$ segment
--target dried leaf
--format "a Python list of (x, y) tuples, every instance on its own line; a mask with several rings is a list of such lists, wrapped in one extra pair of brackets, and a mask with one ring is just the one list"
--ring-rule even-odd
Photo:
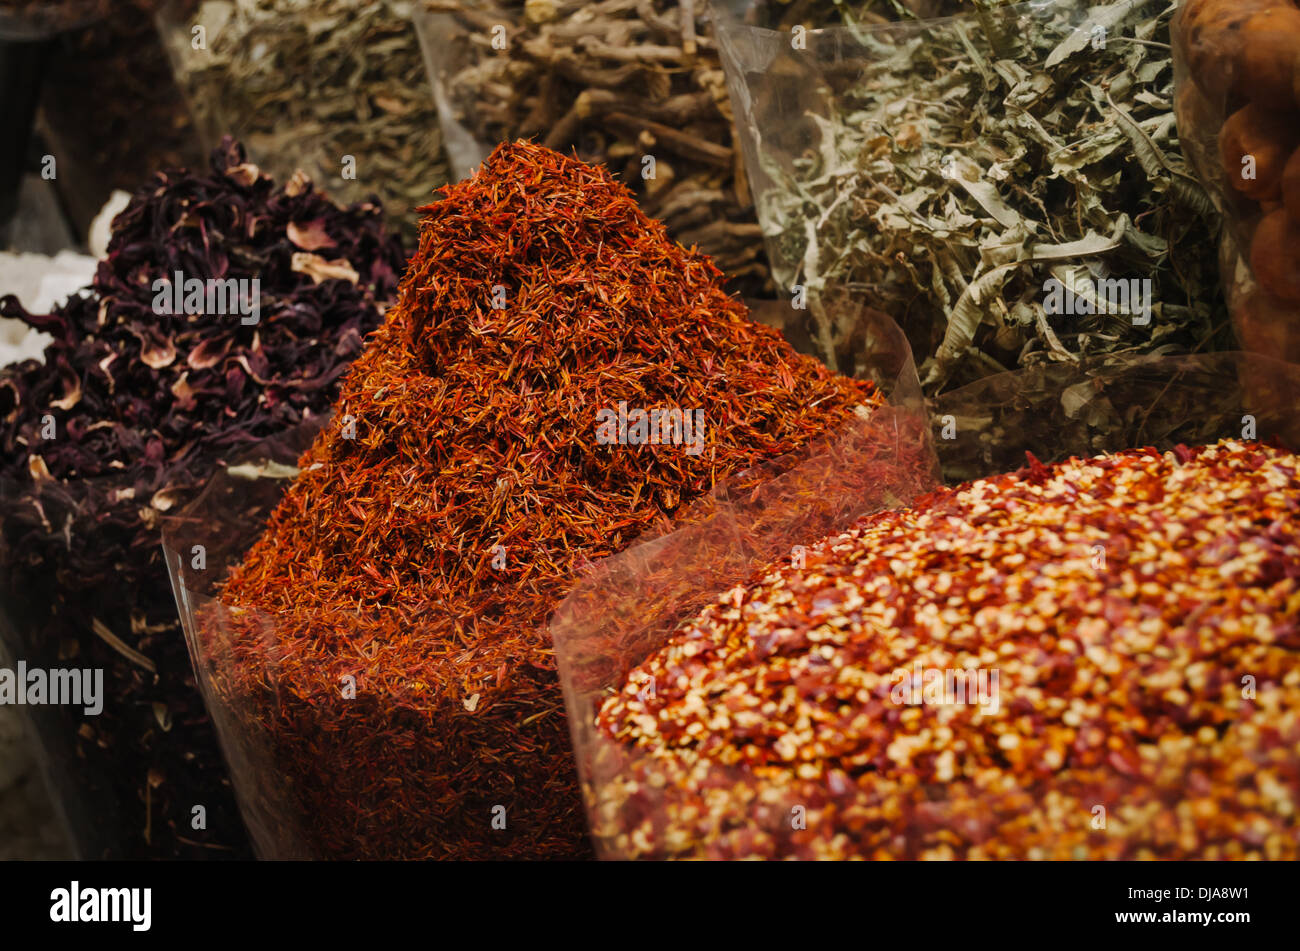
[(34, 482), (39, 483), (53, 481), (53, 478), (45, 462), (41, 456), (35, 455), (30, 455), (28, 462), (28, 467), (30, 475)]
[(79, 380), (73, 377), (69, 381), (70, 387), (63, 398), (51, 401), (50, 406), (65, 410), (71, 410), (79, 403), (82, 397), (82, 388)]
[(336, 279), (344, 280), (355, 285), (360, 276), (346, 259), (327, 260), (314, 254), (300, 252), (293, 255), (291, 266), (292, 270), (306, 274), (312, 278), (313, 282), (318, 284), (324, 281)]
[(225, 174), (233, 181), (244, 186), (251, 186), (257, 181), (260, 175), (260, 169), (254, 164), (248, 162), (228, 168)]
[(155, 720), (164, 732), (169, 732), (172, 728), (173, 722), (171, 713), (166, 704), (161, 702), (156, 701), (152, 704)]
[(233, 477), (252, 480), (261, 478), (274, 479), (290, 479), (298, 477), (299, 470), (295, 467), (285, 465), (272, 461), (256, 464), (249, 463), (228, 467), (227, 472)]
[(231, 346), (231, 341), (227, 338), (220, 339), (207, 339), (201, 342), (187, 357), (187, 365), (192, 369), (197, 371), (211, 368), (221, 361)]
[(325, 232), (323, 219), (317, 218), (305, 223), (290, 222), (287, 227), (287, 234), (290, 240), (297, 246), (308, 251), (314, 251), (335, 246), (335, 241)]
[(176, 350), (171, 340), (167, 340), (160, 344), (151, 345), (141, 352), (141, 360), (148, 366), (154, 369), (162, 369), (168, 367), (175, 361), (177, 354)]
[(157, 491), (152, 497), (150, 504), (155, 509), (161, 512), (165, 512), (169, 510), (185, 497), (184, 493), (173, 489), (165, 489)]

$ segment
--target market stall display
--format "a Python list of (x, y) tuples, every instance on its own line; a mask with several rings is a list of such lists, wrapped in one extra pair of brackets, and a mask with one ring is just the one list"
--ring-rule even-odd
[(531, 143), (501, 146), (472, 178), (448, 188), (425, 210), (419, 251), (410, 264), (396, 305), (350, 372), (328, 426), (296, 464), (296, 477), (266, 524), (225, 580), (219, 563), (195, 570), (189, 552), (227, 535), (225, 511), (250, 512), (225, 480), (168, 528), (166, 544), (190, 641), (230, 759), (256, 767), (236, 780), (251, 828), (298, 833), (258, 842), (260, 854), (349, 858), (574, 858), (590, 854), (546, 625), (550, 612), (591, 562), (618, 551), (652, 526), (684, 516), (726, 476), (746, 486), (750, 468), (806, 446), (881, 404), (874, 385), (832, 375), (813, 359), (796, 355), (774, 330), (752, 323), (707, 256), (674, 245), (608, 172)]
[(1300, 842), (1300, 0), (0, 0), (0, 699), (6, 754), (21, 719), (38, 762), (0, 761), (0, 776), (43, 777), (77, 857), (99, 859), (802, 859), (1297, 860)]

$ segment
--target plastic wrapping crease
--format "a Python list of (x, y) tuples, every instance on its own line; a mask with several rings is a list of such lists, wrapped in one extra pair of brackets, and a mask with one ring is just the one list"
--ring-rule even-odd
[[(644, 777), (654, 791), (630, 799), (626, 812), (620, 812), (603, 796), (633, 765), (620, 748), (595, 732), (594, 719), (600, 700), (630, 669), (663, 644), (677, 624), (764, 565), (789, 556), (795, 545), (807, 545), (866, 514), (905, 505), (939, 485), (937, 466), (915, 369), (902, 333), (890, 319), (839, 296), (839, 307), (847, 308), (867, 347), (862, 357), (890, 402), (800, 453), (792, 454), (761, 470), (741, 473), (658, 537), (644, 538), (620, 555), (597, 562), (555, 611), (550, 629), (557, 657), (577, 764), (597, 853), (604, 858), (624, 857), (614, 844), (620, 832), (646, 821), (661, 822), (672, 785)], [(757, 801), (752, 815), (726, 817), (719, 821), (780, 831), (789, 804)]]

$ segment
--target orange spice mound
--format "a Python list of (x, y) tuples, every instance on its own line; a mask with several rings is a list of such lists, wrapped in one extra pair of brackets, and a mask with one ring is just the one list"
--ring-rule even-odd
[(722, 595), (633, 671), (599, 710), (597, 724), (623, 757), (595, 791), (595, 832), (613, 857), (699, 858), (1238, 858), (1297, 859), (1300, 843), (1300, 458), (1278, 448), (1228, 441), (1199, 449), (1139, 450), (1023, 470), (931, 494), (912, 507), (871, 516), (809, 550), (803, 567), (776, 566), (757, 582)]
[[(221, 596), (235, 619), (223, 645), (231, 659), (213, 685), (242, 728), (271, 751), (278, 775), (249, 778), (246, 783), (283, 784), (313, 854), (336, 858), (564, 858), (590, 855), (555, 663), (545, 624), (587, 561), (617, 553), (658, 520), (672, 516), (730, 474), (805, 446), (879, 399), (870, 384), (839, 378), (791, 349), (776, 331), (751, 322), (707, 256), (676, 246), (607, 172), (533, 144), (501, 145), (476, 173), (425, 208), (419, 250), (402, 282), (398, 301), (347, 376), (334, 419), (299, 462), (301, 472)], [(708, 434), (698, 455), (681, 445), (599, 445), (597, 414), (622, 402), (629, 408), (703, 410)], [(355, 698), (342, 696), (348, 677), (356, 679)]]

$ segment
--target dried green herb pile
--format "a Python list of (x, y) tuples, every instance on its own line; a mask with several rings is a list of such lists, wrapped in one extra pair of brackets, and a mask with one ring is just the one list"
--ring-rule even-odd
[[(1054, 362), (1104, 366), (1136, 355), (1231, 347), (1217, 281), (1216, 216), (1180, 153), (1175, 126), (1168, 26), (1175, 6), (1163, 0), (1124, 0), (1094, 5), (1064, 0), (1056, 4), (1002, 11), (873, 33), (856, 27), (822, 39), (809, 35), (807, 51), (789, 51), (752, 83), (766, 149), (785, 149), (789, 162), (764, 160), (762, 172), (771, 179), (759, 208), (779, 284), (807, 286), (822, 348), (841, 367), (851, 330), (815, 304), (822, 288), (849, 285), (901, 323), (912, 343), (927, 391), (933, 394), (1000, 371)], [(1100, 280), (1150, 281), (1149, 323), (1132, 302), (1099, 294)], [(1045, 286), (1050, 279), (1078, 294), (1071, 313), (1052, 313)], [(781, 98), (797, 82), (800, 96)]]
[[(394, 295), (404, 255), (373, 205), (340, 207), (318, 193), (304, 176), (277, 186), (226, 139), (206, 172), (161, 172), (138, 190), (114, 223), (112, 242), (93, 284), (50, 314), (28, 314), (13, 297), (0, 298), (0, 312), (54, 336), (42, 363), (32, 360), (0, 369), (0, 574), (5, 619), (13, 626), (11, 652), (35, 665), (106, 668), (104, 713), (54, 724), (46, 747), (55, 755), (67, 752), (71, 791), (91, 807), (81, 839), (93, 857), (200, 857), (246, 853), (247, 847), (215, 741), (198, 695), (159, 544), (159, 520), (205, 482), (226, 458), (248, 445), (330, 411), (340, 376)], [(188, 279), (260, 280), (260, 322), (248, 326), (237, 315), (157, 313), (155, 282), (179, 271)], [(206, 831), (192, 829), (191, 808), (198, 803), (207, 808)]]
[[(167, 8), (165, 22), (177, 77), (202, 131), (211, 139), (230, 131), (242, 140), (253, 159), (282, 177), (301, 167), (326, 191), (346, 201), (361, 201), (376, 193), (394, 225), (414, 239), (416, 210), (448, 176), (435, 104), (415, 32), (406, 13), (388, 0), (180, 0)], [(204, 30), (205, 48), (194, 49), (193, 30)]]

